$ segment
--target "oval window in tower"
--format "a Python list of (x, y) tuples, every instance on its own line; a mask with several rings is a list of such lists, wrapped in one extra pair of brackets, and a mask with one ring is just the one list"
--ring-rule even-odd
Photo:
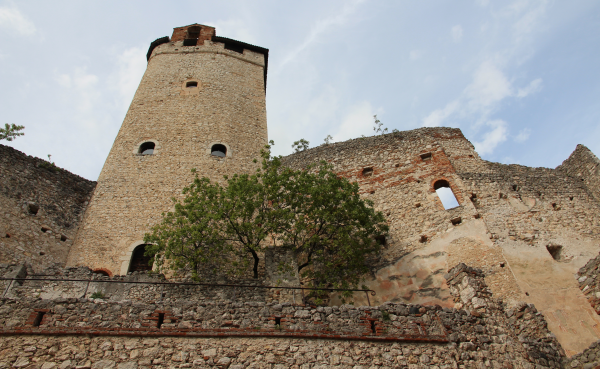
[(141, 144), (138, 153), (141, 155), (153, 155), (155, 147), (155, 143), (153, 142), (145, 142)]
[(227, 153), (227, 149), (225, 145), (220, 144), (216, 144), (211, 147), (211, 155), (219, 157), (225, 157)]

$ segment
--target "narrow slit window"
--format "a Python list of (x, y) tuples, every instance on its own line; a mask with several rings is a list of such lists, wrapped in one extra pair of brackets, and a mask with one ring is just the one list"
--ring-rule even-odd
[(281, 317), (276, 317), (275, 320), (275, 326), (281, 326)]
[(153, 155), (155, 147), (155, 143), (153, 142), (144, 142), (140, 147), (138, 153), (141, 155)]
[(434, 183), (434, 188), (445, 209), (447, 210), (460, 206), (449, 184), (446, 180), (440, 180)]
[(45, 312), (38, 311), (36, 316), (33, 322), (33, 327), (38, 327), (41, 325), (43, 318), (45, 314)]
[(211, 151), (211, 155), (219, 157), (225, 157), (227, 152), (227, 148), (224, 145), (220, 144), (216, 144), (212, 146)]
[(164, 322), (164, 318), (165, 314), (163, 313), (159, 313), (158, 316), (157, 324), (157, 328), (161, 328), (161, 327)]
[(196, 81), (190, 81), (186, 83), (186, 88), (197, 88), (198, 86), (198, 82)]

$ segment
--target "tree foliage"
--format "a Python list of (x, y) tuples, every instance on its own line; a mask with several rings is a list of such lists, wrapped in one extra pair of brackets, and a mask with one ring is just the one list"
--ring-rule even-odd
[(309, 141), (306, 140), (302, 138), (300, 140), (296, 141), (292, 144), (292, 148), (293, 148), (295, 153), (302, 152), (300, 151), (305, 151), (309, 146)]
[(145, 238), (145, 242), (153, 244), (146, 249), (160, 268), (167, 266), (174, 269), (189, 269), (196, 280), (203, 270), (226, 271), (239, 276), (251, 267), (254, 278), (258, 278), (260, 259), (266, 247), (279, 247), (288, 251), (295, 257), (301, 277), (317, 288), (355, 288), (369, 270), (366, 259), (377, 254), (381, 246), (377, 241), (378, 236), (385, 235), (388, 229), (382, 213), (374, 211), (372, 202), (360, 198), (358, 185), (336, 175), (329, 164), (323, 162), (302, 170), (296, 170), (283, 166), (280, 157), (271, 157), (268, 145), (262, 156), (262, 166), (253, 174), (243, 174), (226, 177), (226, 187), (197, 176), (192, 184), (184, 189), (184, 200), (175, 200), (175, 210), (163, 215), (163, 219)]
[(0, 128), (0, 140), (3, 140), (12, 141), (18, 137), (24, 135), (24, 132), (19, 132), (25, 128), (26, 127), (19, 125), (14, 124), (8, 125), (10, 124), (6, 123), (4, 128)]

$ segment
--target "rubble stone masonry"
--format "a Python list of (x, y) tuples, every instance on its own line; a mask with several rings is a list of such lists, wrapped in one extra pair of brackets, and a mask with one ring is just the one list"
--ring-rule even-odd
[(215, 296), (211, 299), (196, 298), (171, 287), (169, 299), (149, 301), (143, 295), (111, 296), (107, 293), (106, 300), (57, 296), (49, 300), (37, 297), (47, 289), (35, 289), (36, 281), (27, 281), (18, 287), (12, 287), (0, 302), (0, 367), (65, 368), (209, 367), (236, 368), (350, 368), (362, 367), (403, 368), (455, 368), (459, 367), (524, 368), (558, 368), (573, 364), (565, 356), (561, 346), (547, 328), (543, 317), (533, 305), (522, 303), (510, 308), (492, 296), (484, 281), (482, 271), (460, 264), (445, 274), (454, 300), (461, 303), (461, 309), (413, 304), (386, 303), (379, 306), (311, 306), (274, 301), (248, 301), (248, 296)]
[(96, 184), (56, 166), (45, 160), (28, 156), (8, 146), (0, 145), (0, 263), (28, 263), (39, 272), (55, 263), (64, 265), (86, 207)]

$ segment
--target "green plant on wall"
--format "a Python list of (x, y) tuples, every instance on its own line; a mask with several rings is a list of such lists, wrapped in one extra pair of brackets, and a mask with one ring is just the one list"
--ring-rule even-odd
[(269, 144), (262, 153), (262, 166), (253, 175), (243, 174), (225, 178), (225, 186), (197, 176), (192, 184), (184, 189), (184, 199), (175, 201), (175, 211), (163, 214), (163, 220), (145, 236), (147, 255), (152, 256), (157, 268), (184, 269), (190, 271), (194, 279), (200, 279), (199, 270), (209, 270), (240, 275), (251, 269), (253, 278), (258, 278), (260, 258), (267, 246), (276, 246), (287, 250), (295, 257), (301, 277), (314, 288), (355, 288), (370, 271), (365, 260), (377, 254), (382, 246), (375, 239), (387, 233), (388, 228), (382, 213), (373, 210), (373, 202), (360, 198), (358, 185), (338, 176), (325, 161), (302, 170), (296, 170), (282, 166), (281, 157), (271, 157)]
[(309, 141), (306, 140), (302, 138), (302, 139), (299, 140), (294, 142), (292, 146), (292, 149), (293, 147), (295, 153), (302, 152), (300, 151), (305, 151), (309, 146)]
[(89, 297), (92, 299), (102, 299), (106, 296), (100, 291), (96, 291)]

